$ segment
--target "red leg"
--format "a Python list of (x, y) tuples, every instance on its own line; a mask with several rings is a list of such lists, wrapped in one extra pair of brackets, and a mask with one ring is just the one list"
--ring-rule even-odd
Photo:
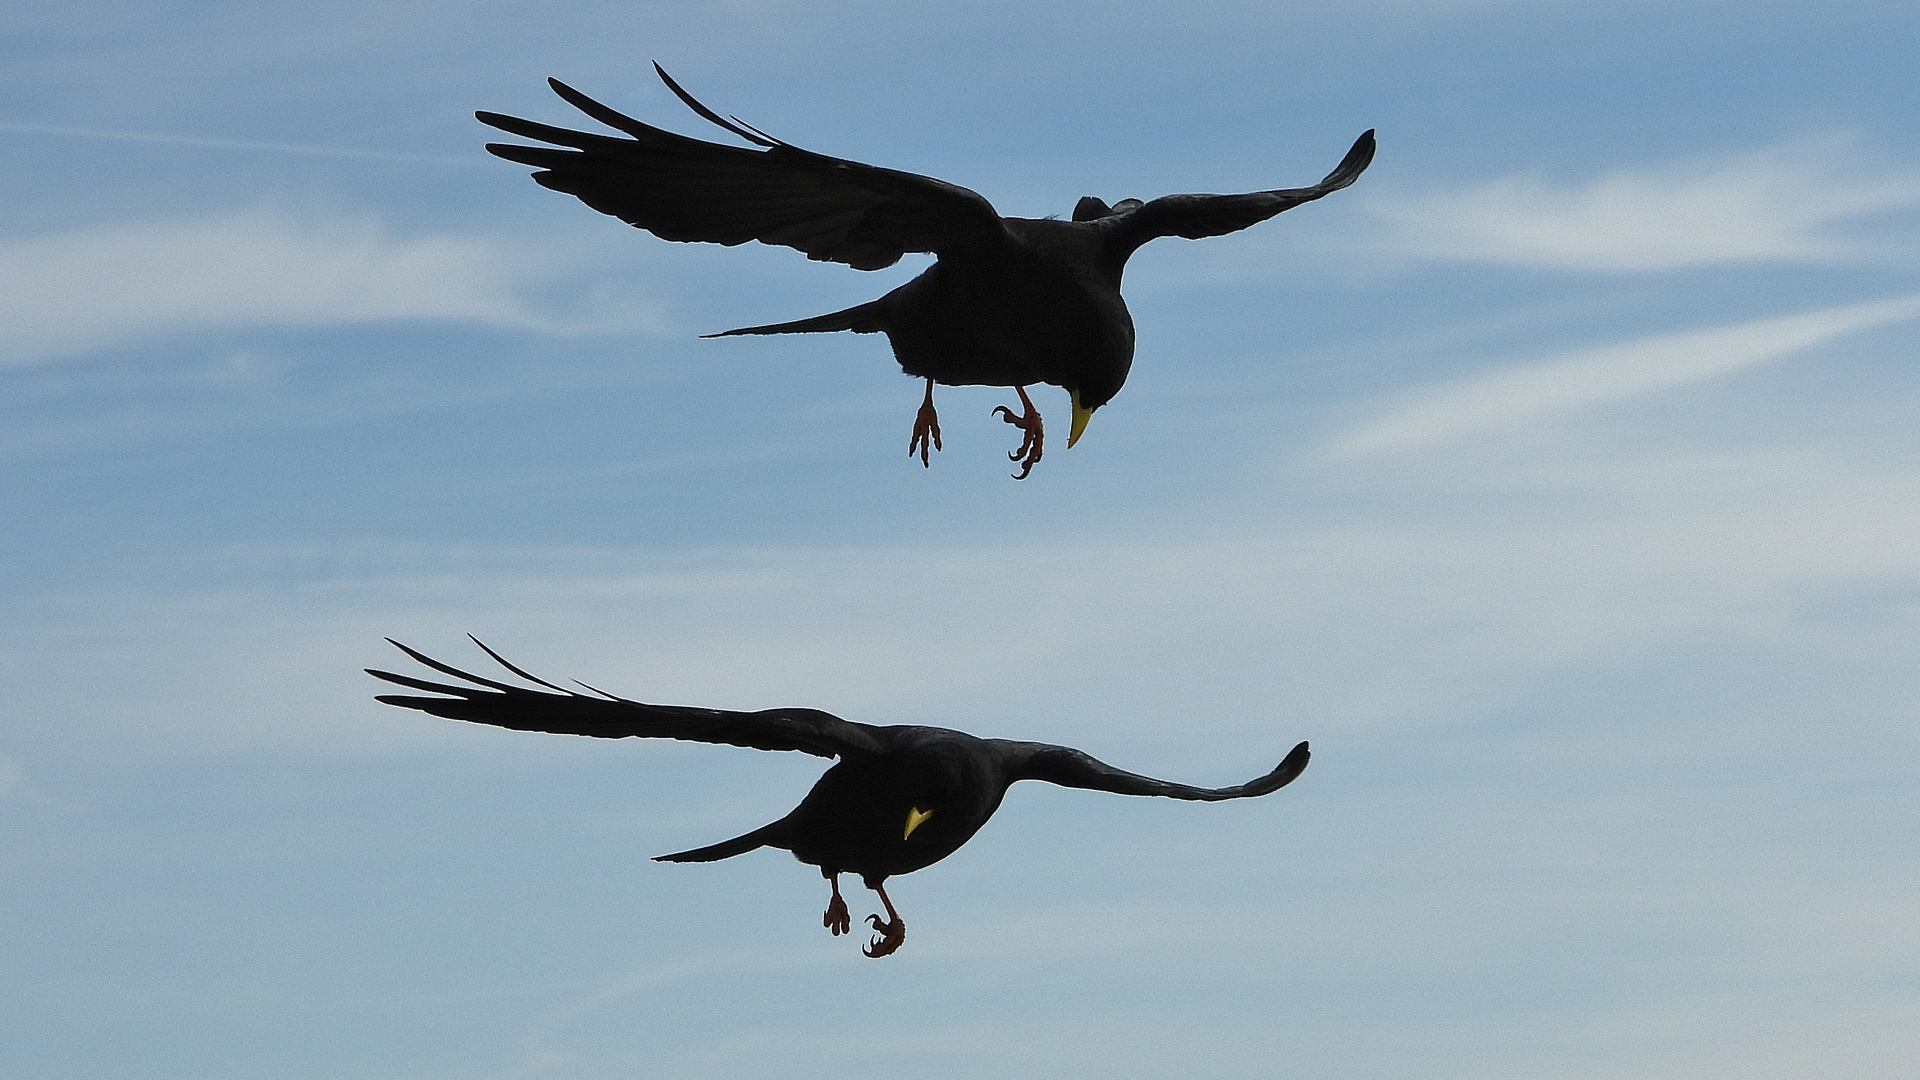
[(929, 456), (929, 442), (933, 450), (941, 450), (941, 435), (932, 398), (934, 381), (930, 376), (927, 380), (925, 396), (917, 416), (909, 448), (910, 458), (917, 449), (924, 467), (930, 467)]
[(904, 922), (899, 916), (886, 893), (882, 884), (876, 884), (874, 888), (885, 906), (889, 918), (884, 923), (878, 915), (870, 915), (868, 919), (877, 935), (870, 944), (863, 949), (863, 953), (872, 959), (889, 955), (898, 949), (904, 941)]
[(1030, 400), (1023, 386), (1015, 387), (1023, 404), (1024, 412), (1017, 417), (1007, 406), (999, 406), (994, 411), (996, 415), (1001, 415), (1006, 422), (1022, 429), (1024, 436), (1019, 448), (1009, 454), (1010, 460), (1021, 463), (1023, 467), (1015, 479), (1025, 479), (1042, 456), (1044, 434), (1042, 419)]
[(838, 888), (837, 874), (829, 875), (832, 894), (829, 905), (823, 917), (823, 925), (831, 930), (834, 937), (850, 933), (850, 914)]

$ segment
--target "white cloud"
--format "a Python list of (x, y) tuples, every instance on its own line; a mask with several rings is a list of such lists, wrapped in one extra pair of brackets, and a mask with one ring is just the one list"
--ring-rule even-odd
[[(1416, 730), (1498, 710), (1574, 672), (1648, 663), (1710, 643), (1718, 652), (1785, 647), (1827, 658), (1876, 640), (1879, 652), (1907, 649), (1909, 611), (1897, 584), (1920, 575), (1920, 476), (1905, 468), (1883, 473), (1823, 451), (1685, 455), (1584, 445), (1562, 455), (1604, 457), (1609, 489), (1565, 473), (1565, 457), (1523, 477), (1475, 467), (1482, 484), (1523, 486), (1530, 494), (1506, 512), (1467, 518), (1413, 504), (1388, 521), (1360, 512), (1319, 521), (1280, 521), (1181, 542), (1110, 536), (1037, 546), (732, 549), (679, 557), (624, 550), (526, 552), (429, 546), (355, 549), (362, 570), (339, 580), (183, 595), (82, 594), (34, 605), (40, 614), (0, 631), (0, 660), (36, 675), (13, 695), (22, 724), (12, 738), (165, 755), (244, 747), (355, 754), (452, 736), (441, 726), (373, 705), (363, 665), (408, 671), (412, 664), (379, 640), (388, 634), (475, 671), (491, 664), (458, 635), (469, 629), (533, 672), (647, 699), (742, 708), (808, 704), (864, 721), (944, 723), (998, 735), (1084, 741), (1131, 762), (1152, 741), (1156, 766), (1182, 778), (1231, 782), (1256, 774), (1297, 739), (1368, 730)], [(1850, 582), (1892, 582), (1890, 606), (1858, 625), (1800, 626), (1808, 602)], [(274, 553), (222, 551), (207, 558), (276, 578)], [(1213, 739), (1163, 744), (1167, 730), (1258, 733), (1237, 750)], [(1377, 472), (1342, 470), (1329, 489), (1381, 482)], [(1578, 510), (1556, 495), (1577, 486)]]
[[(407, 756), (463, 765), (484, 748), (537, 769), (561, 756), (637, 758), (597, 814), (630, 805), (637, 848), (598, 846), (551, 868), (561, 934), (606, 934), (601, 870), (764, 821), (738, 804), (710, 826), (663, 825), (677, 802), (737, 797), (778, 812), (822, 767), (796, 755), (590, 742), (474, 729), (375, 705), (360, 666), (408, 667), (378, 636), (389, 632), (466, 667), (488, 663), (457, 634), (471, 628), (538, 673), (659, 700), (738, 706), (816, 704), (868, 722), (929, 722), (1080, 744), (1119, 764), (1198, 783), (1245, 780), (1300, 736), (1316, 740), (1315, 771), (1255, 814), (1104, 802), (1089, 793), (1025, 789), (967, 851), (905, 886), (915, 962), (978, 1001), (1000, 985), (1080, 986), (1154, 965), (1261, 1010), (1284, 994), (1336, 1003), (1287, 1027), (1234, 1022), (1175, 1043), (1187, 1014), (1146, 1024), (1102, 1001), (979, 1057), (981, 1071), (1061, 1045), (1104, 1048), (1065, 1073), (1095, 1076), (1123, 1059), (1254, 1076), (1276, 1042), (1322, 1039), (1293, 1055), (1339, 1073), (1379, 1021), (1348, 1006), (1377, 996), (1405, 1030), (1361, 1068), (1388, 1075), (1531, 1076), (1539, 1060), (1592, 1062), (1579, 1076), (1734, 1075), (1777, 1041), (1842, 1039), (1847, 1064), (1895, 1060), (1911, 1009), (1878, 1010), (1870, 994), (1914, 954), (1909, 882), (1873, 869), (1914, 865), (1898, 822), (1907, 804), (1919, 604), (1920, 484), (1913, 441), (1859, 440), (1850, 420), (1834, 422), (1838, 449), (1627, 453), (1592, 438), (1556, 450), (1614, 484), (1569, 501), (1532, 458), (1478, 482), (1526, 491), (1493, 509), (1426, 497), (1319, 505), (1406, 468), (1401, 458), (1361, 459), (1237, 494), (1262, 516), (1239, 530), (1199, 512), (1192, 535), (1169, 541), (1092, 529), (1069, 541), (655, 553), (639, 550), (518, 551), (450, 546), (224, 550), (202, 556), (244, 582), (214, 597), (100, 594), (31, 604), (0, 639), (0, 666), (15, 673), (8, 739), (25, 755), (109, 753), (144, 763), (236, 748)], [(603, 1034), (754, 983), (769, 1002), (876, 970), (818, 929), (819, 879), (770, 851), (720, 867), (644, 876), (633, 936), (460, 1008), (494, 1009), (525, 1052), (498, 1056), (502, 1074), (631, 1075), (635, 1042)], [(815, 1037), (779, 1016), (767, 1027), (693, 1034), (653, 1053), (685, 1072), (753, 1072), (766, 1039), (822, 1075), (871, 1065), (876, 1052), (857, 1038)], [(1019, 1011), (1020, 1003), (893, 1033), (888, 1054), (945, 1054)], [(759, 896), (766, 921), (706, 938), (658, 931), (712, 917), (707, 897)], [(482, 900), (483, 926), (526, 925), (521, 867)], [(389, 819), (372, 813), (310, 834), (361, 853)], [(1820, 593), (1876, 594), (1890, 603), (1861, 619), (1808, 610)], [(1476, 1001), (1517, 986), (1542, 1003), (1516, 1015)], [(1784, 1053), (1767, 1077), (1808, 1076), (1806, 1054)], [(525, 793), (501, 784), (499, 821), (523, 814)], [(1433, 1011), (1430, 993), (1469, 984), (1458, 1009)], [(1082, 850), (1062, 865), (1028, 839)], [(1884, 787), (1843, 782), (1867, 762)], [(492, 825), (456, 825), (495, 849)], [(728, 778), (709, 792), (691, 761)], [(1098, 875), (1139, 879), (1108, 896)]]
[(260, 326), (335, 326), (387, 320), (446, 320), (554, 332), (583, 328), (537, 310), (526, 298), (527, 291), (563, 270), (554, 260), (490, 238), (447, 234), (400, 238), (377, 219), (336, 214), (295, 214), (279, 209), (253, 209), (154, 223), (101, 226), (62, 234), (0, 242), (0, 365), (63, 356), (184, 332)]
[(156, 133), (120, 131), (0, 121), (0, 132), (60, 136), (92, 140), (184, 147), (263, 152), (267, 153), (440, 165), (464, 168), (481, 167), (487, 164), (472, 157), (465, 158), (256, 140), (242, 140)]
[(1920, 208), (1920, 170), (1893, 168), (1866, 158), (1841, 136), (1795, 141), (1734, 157), (1619, 170), (1581, 184), (1555, 185), (1533, 176), (1506, 177), (1470, 190), (1394, 196), (1374, 193), (1368, 204), (1386, 228), (1382, 243), (1390, 250), (1415, 257), (1598, 272), (1653, 272), (1732, 263), (1853, 263), (1912, 254), (1912, 242), (1897, 245), (1850, 234), (1842, 227), (1877, 214)]
[(1418, 399), (1362, 424), (1333, 442), (1326, 451), (1331, 458), (1430, 444), (1476, 429), (1551, 411), (1604, 403), (1706, 379), (1807, 349), (1844, 335), (1920, 316), (1920, 294), (1708, 329), (1662, 335), (1566, 354), (1541, 363), (1517, 366), (1423, 392)]

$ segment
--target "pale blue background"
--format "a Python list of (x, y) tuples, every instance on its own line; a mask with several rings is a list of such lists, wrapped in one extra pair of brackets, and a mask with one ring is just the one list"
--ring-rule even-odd
[[(0, 28), (0, 1073), (31, 1078), (787, 1077), (1905, 1078), (1920, 1057), (1920, 349), (1920, 17), (1910, 3), (862, 3), (77, 3), (9, 5)], [(483, 155), (475, 107), (576, 124), (546, 75), (675, 130), (723, 139), (656, 84), (655, 58), (713, 106), (806, 147), (962, 182), (1014, 215), (1066, 214), (1076, 200), (1308, 184), (1373, 126), (1380, 157), (1356, 187), (1230, 238), (1155, 243), (1129, 269), (1140, 356), (1128, 386), (1068, 452), (1064, 394), (1036, 393), (1057, 437), (1029, 482), (1011, 481), (1000, 389), (942, 391), (947, 448), (926, 472), (904, 455), (919, 390), (870, 336), (699, 341), (698, 333), (810, 315), (874, 297), (923, 264), (864, 275), (780, 249), (674, 246), (622, 227)], [(911, 930), (897, 957), (872, 963), (819, 928), (825, 883), (777, 851), (703, 867), (649, 863), (783, 814), (822, 763), (719, 747), (601, 743), (475, 728), (377, 706), (361, 666), (404, 664), (382, 635), (475, 663), (469, 630), (536, 671), (652, 700), (747, 708), (788, 705), (1079, 745), (1117, 764), (1199, 784), (1243, 781), (1308, 737), (1316, 758), (1300, 783), (1267, 799), (1212, 807), (1024, 786), (964, 852), (893, 887)]]

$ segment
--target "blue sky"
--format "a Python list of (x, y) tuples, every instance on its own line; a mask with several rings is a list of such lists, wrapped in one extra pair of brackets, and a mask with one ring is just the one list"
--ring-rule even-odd
[[(77, 3), (0, 15), (0, 846), (0, 1064), (9, 1075), (114, 1078), (826, 1077), (854, 1069), (917, 1077), (1893, 1078), (1920, 1056), (1920, 373), (1920, 18), (1909, 4), (1405, 2), (1230, 4), (547, 3)], [(825, 312), (880, 295), (924, 263), (864, 274), (775, 248), (668, 245), (591, 212), (482, 153), (476, 107), (575, 125), (549, 74), (650, 122), (724, 140), (657, 85), (655, 59), (712, 106), (805, 147), (964, 183), (1011, 215), (1067, 214), (1075, 201), (1308, 184), (1373, 126), (1380, 156), (1356, 186), (1234, 237), (1152, 244), (1128, 268), (1140, 349), (1130, 382), (1081, 440), (1012, 482), (995, 388), (942, 390), (946, 450), (924, 471), (904, 454), (919, 391), (872, 336), (700, 340), (697, 334)], [(967, 849), (891, 888), (911, 929), (900, 954), (874, 963), (819, 928), (825, 883), (777, 851), (699, 867), (647, 861), (771, 821), (810, 786), (819, 762), (721, 747), (598, 742), (479, 729), (378, 706), (362, 667), (403, 664), (384, 635), (471, 663), (470, 631), (532, 670), (648, 700), (752, 709), (780, 705), (1078, 745), (1117, 765), (1204, 785), (1257, 776), (1304, 737), (1316, 756), (1300, 782), (1266, 799), (1203, 806), (1022, 785)], [(1035, 403), (1060, 425), (1065, 395), (1043, 387)]]

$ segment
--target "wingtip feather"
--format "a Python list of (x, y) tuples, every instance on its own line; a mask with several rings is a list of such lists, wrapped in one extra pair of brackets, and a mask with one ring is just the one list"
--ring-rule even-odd
[(769, 148), (781, 145), (777, 140), (748, 128), (737, 122), (730, 122), (697, 100), (671, 77), (658, 62), (653, 62), (656, 72), (668, 88), (690, 108), (702, 117), (750, 142)]
[(471, 633), (468, 633), (469, 639), (497, 663), (515, 675), (542, 686), (574, 696), (579, 696), (571, 691), (533, 675), (514, 665)]
[(1375, 129), (1369, 129), (1358, 137), (1344, 158), (1319, 185), (1333, 191), (1350, 185), (1369, 167), (1376, 151)]
[(1304, 772), (1311, 757), (1308, 741), (1301, 741), (1276, 768), (1272, 775), (1279, 781), (1275, 786), (1275, 790), (1290, 783)]
[[(423, 665), (447, 675), (504, 692), (525, 692), (523, 689), (482, 677), (448, 665), (391, 638), (386, 638), (389, 642)], [(389, 681), (401, 681), (403, 685), (409, 685), (397, 677)], [(447, 692), (459, 693), (464, 691), (456, 688)]]

